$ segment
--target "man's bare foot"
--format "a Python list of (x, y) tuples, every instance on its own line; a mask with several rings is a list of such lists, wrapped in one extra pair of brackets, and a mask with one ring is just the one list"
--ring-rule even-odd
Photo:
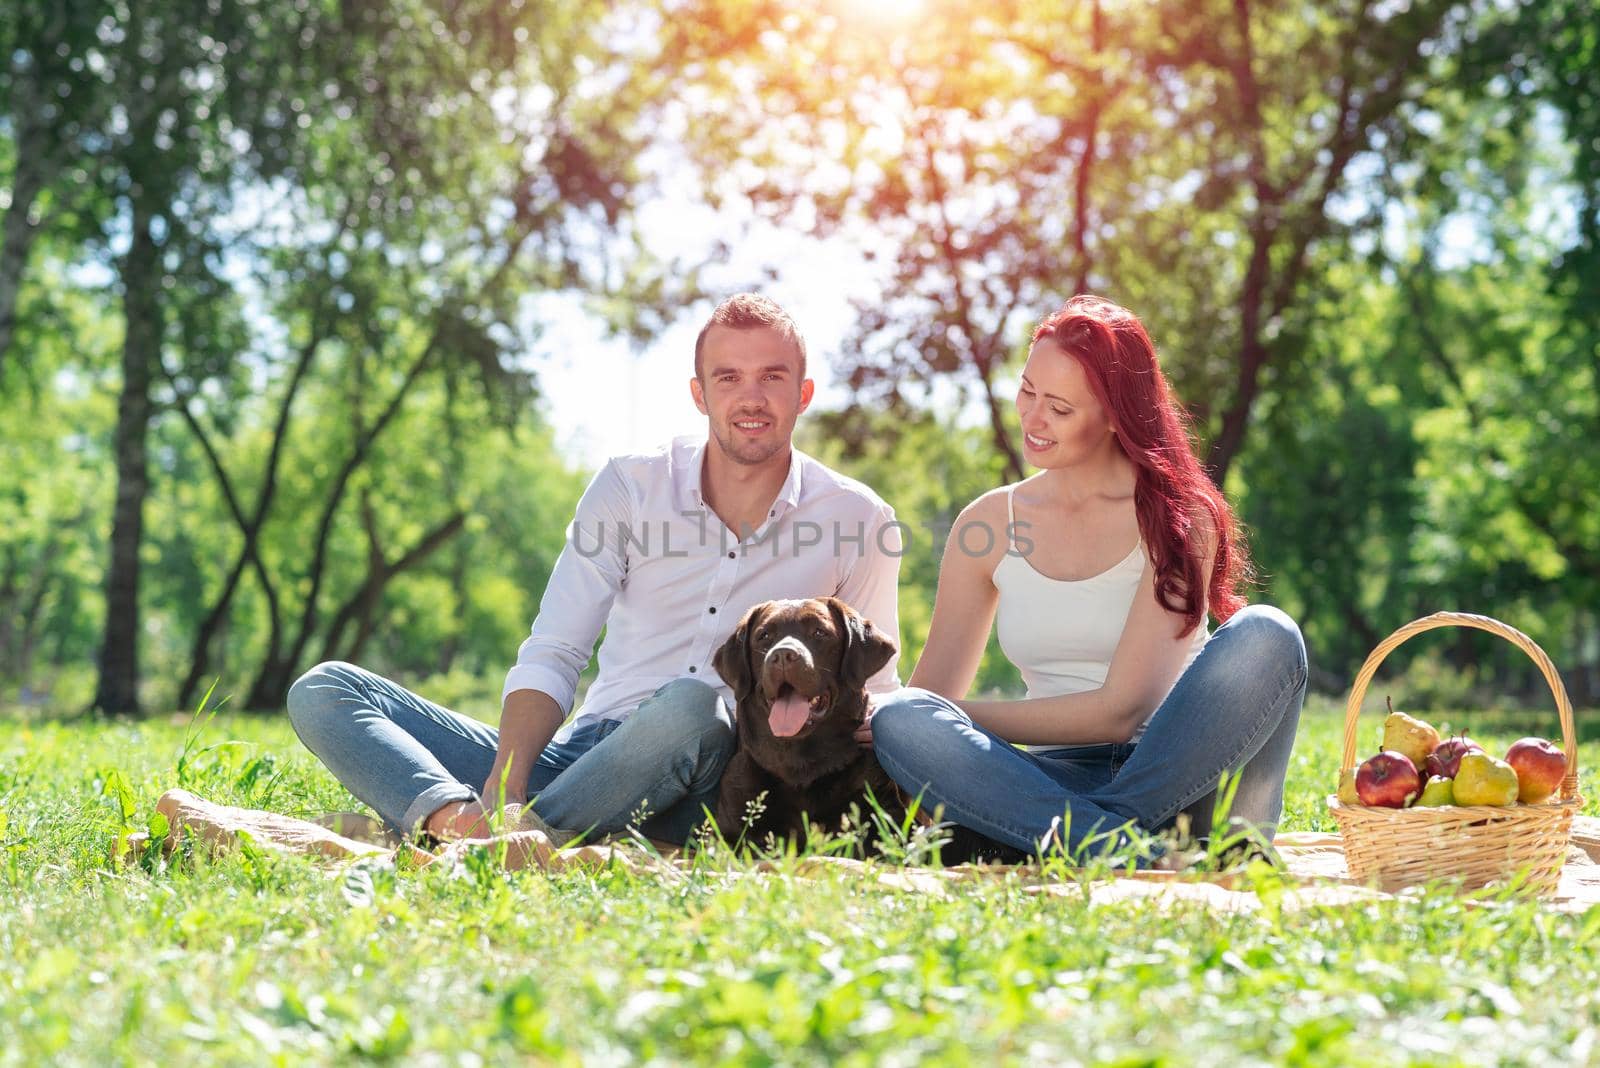
[(442, 841), (469, 838), (487, 838), (491, 833), (487, 814), (480, 803), (473, 801), (454, 801), (446, 804), (427, 817), (423, 824), (423, 831)]
[[(423, 830), (442, 841), (465, 839), (479, 840), (495, 837), (497, 833), (480, 803), (473, 801), (456, 801), (441, 807), (424, 821)], [(559, 849), (578, 837), (577, 833), (551, 827), (540, 818), (530, 805), (511, 802), (504, 806), (498, 833), (503, 834), (524, 830), (539, 832), (550, 844)]]

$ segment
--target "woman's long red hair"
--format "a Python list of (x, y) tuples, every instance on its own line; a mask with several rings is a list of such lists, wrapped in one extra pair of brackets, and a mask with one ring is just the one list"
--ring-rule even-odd
[[(1250, 576), (1250, 561), (1233, 511), (1194, 453), (1186, 414), (1174, 400), (1147, 332), (1133, 312), (1102, 298), (1082, 294), (1073, 298), (1036, 328), (1034, 342), (1049, 338), (1079, 361), (1098, 400), (1105, 407), (1122, 449), (1137, 468), (1135, 499), (1140, 532), (1155, 569), (1155, 595), (1167, 609), (1184, 614), (1187, 634), (1202, 623), (1208, 609), (1222, 623), (1246, 603), (1240, 592)], [(1204, 576), (1203, 535), (1208, 528), (1216, 533), (1216, 553), (1210, 576)]]

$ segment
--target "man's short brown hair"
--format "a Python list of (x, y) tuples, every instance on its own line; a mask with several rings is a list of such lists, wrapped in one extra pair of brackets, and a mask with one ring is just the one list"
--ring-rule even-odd
[(695, 376), (703, 380), (702, 352), (705, 339), (713, 325), (742, 330), (765, 328), (773, 329), (793, 345), (799, 357), (799, 380), (806, 378), (806, 349), (804, 341), (795, 322), (777, 303), (766, 297), (755, 293), (740, 293), (725, 299), (716, 307), (697, 337), (695, 345)]

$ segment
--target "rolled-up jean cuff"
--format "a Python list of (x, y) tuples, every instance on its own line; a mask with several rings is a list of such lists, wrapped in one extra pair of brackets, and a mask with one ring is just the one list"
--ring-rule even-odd
[(410, 837), (416, 834), (422, 821), (443, 806), (455, 801), (474, 801), (479, 798), (474, 791), (461, 783), (436, 783), (426, 789), (414, 800), (405, 813), (402, 827), (398, 828), (404, 836)]

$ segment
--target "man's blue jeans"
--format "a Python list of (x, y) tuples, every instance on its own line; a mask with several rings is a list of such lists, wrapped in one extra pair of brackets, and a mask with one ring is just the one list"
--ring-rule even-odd
[(942, 806), (944, 818), (1029, 853), (1062, 846), (1070, 856), (1094, 855), (1127, 844), (1119, 830), (1130, 822), (1148, 833), (1170, 828), (1180, 813), (1189, 813), (1193, 835), (1209, 835), (1219, 779), (1226, 772), (1240, 772), (1229, 819), (1252, 825), (1270, 842), (1281, 814), (1284, 781), (1306, 688), (1307, 660), (1300, 632), (1288, 615), (1265, 605), (1241, 609), (1216, 631), (1155, 712), (1138, 744), (1111, 743), (1019, 750), (971, 721), (953, 702), (925, 690), (905, 688), (878, 709), (871, 720), (877, 759), (899, 785), (931, 811)]
[[(647, 814), (639, 829), (651, 838), (683, 844), (703, 817), (702, 806), (713, 807), (722, 771), (736, 744), (731, 713), (711, 686), (687, 677), (665, 684), (623, 721), (588, 722), (567, 739), (545, 747), (525, 786), (534, 812), (550, 827), (597, 837), (634, 824), (641, 809)], [(287, 701), (290, 720), (302, 741), (352, 794), (375, 810), (387, 824), (404, 835), (412, 835), (427, 816), (450, 802), (477, 799), (495, 761), (498, 729), (441, 707), (386, 679), (351, 664), (330, 661), (314, 668), (292, 684)]]

